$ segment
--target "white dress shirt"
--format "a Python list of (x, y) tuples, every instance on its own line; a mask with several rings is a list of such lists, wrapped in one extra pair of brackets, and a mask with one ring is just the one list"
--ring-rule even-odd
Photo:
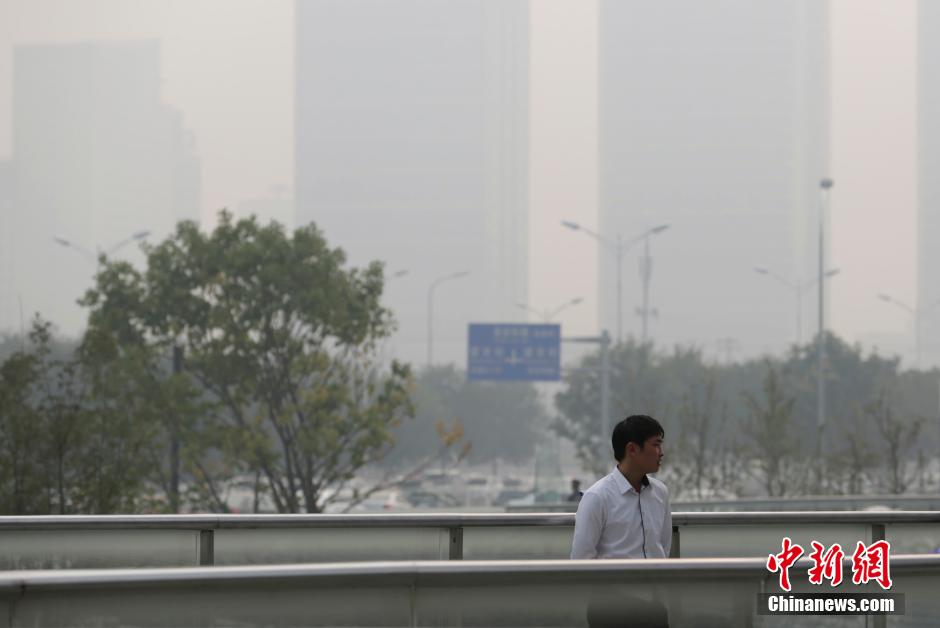
[(665, 558), (669, 556), (672, 537), (672, 522), (668, 489), (662, 481), (646, 476), (639, 494), (616, 467), (612, 473), (599, 480), (584, 493), (578, 507), (571, 553), (571, 559), (616, 558)]

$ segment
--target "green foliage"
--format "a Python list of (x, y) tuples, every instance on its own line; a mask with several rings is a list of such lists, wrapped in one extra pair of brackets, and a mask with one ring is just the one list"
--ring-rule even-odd
[[(235, 221), (224, 211), (214, 232), (204, 235), (193, 222), (180, 222), (174, 235), (158, 245), (146, 248), (148, 269), (143, 274), (126, 264), (104, 261), (95, 286), (83, 300), (90, 309), (89, 336), (114, 345), (114, 360), (133, 359), (130, 376), (141, 413), (156, 412), (163, 416), (163, 434), (181, 433), (185, 451), (181, 458), (191, 500), (223, 509), (222, 487), (241, 475), (260, 479), (256, 484), (281, 512), (319, 512), (326, 503), (325, 489), (340, 489), (365, 464), (386, 454), (392, 442), (392, 429), (413, 413), (410, 396), (411, 376), (407, 366), (397, 363), (383, 369), (375, 359), (376, 342), (390, 334), (393, 319), (380, 302), (383, 284), (382, 266), (376, 262), (363, 269), (346, 268), (343, 251), (329, 248), (321, 233), (311, 224), (288, 235), (278, 223), (260, 226), (253, 218)], [(173, 375), (160, 371), (158, 356), (168, 356), (176, 343), (185, 348), (185, 372)]]
[(35, 404), (41, 371), (39, 357), (34, 352), (16, 351), (0, 366), (0, 512), (11, 514), (40, 514), (48, 510), (45, 500), (47, 484), (43, 458), (43, 445), (41, 417)]
[(141, 495), (145, 493), (146, 467), (139, 462), (148, 446), (148, 434), (121, 403), (110, 408), (91, 402), (95, 385), (79, 358), (62, 359), (53, 356), (49, 324), (38, 319), (33, 324), (28, 347), (13, 353), (0, 365), (0, 474), (0, 512), (8, 514), (39, 514), (98, 513), (135, 510)]
[(144, 477), (146, 486), (137, 490), (142, 501), (138, 504), (112, 502), (108, 493), (90, 496), (98, 501), (103, 512), (125, 512), (139, 506), (155, 512), (178, 512), (170, 486), (169, 478), (171, 471), (165, 458), (174, 429), (178, 429), (190, 459), (200, 459), (205, 453), (206, 447), (191, 447), (191, 443), (198, 443), (200, 417), (207, 404), (200, 403), (200, 392), (191, 380), (182, 374), (176, 375), (170, 372), (167, 360), (160, 349), (142, 342), (119, 344), (117, 336), (98, 326), (88, 328), (78, 353), (88, 384), (88, 405), (94, 426), (94, 444), (100, 453), (93, 473), (111, 479), (113, 485), (119, 485), (127, 478)]

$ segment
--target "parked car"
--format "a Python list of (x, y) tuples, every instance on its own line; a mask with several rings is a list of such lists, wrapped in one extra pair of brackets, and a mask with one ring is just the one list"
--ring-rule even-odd
[(349, 513), (373, 513), (395, 511), (409, 508), (409, 504), (402, 499), (400, 493), (396, 490), (391, 491), (381, 491), (373, 494), (351, 507)]
[(405, 498), (409, 505), (416, 508), (450, 508), (460, 506), (459, 500), (455, 496), (444, 493), (439, 493), (419, 490), (407, 494)]
[[(497, 496), (492, 503), (493, 506), (505, 506), (512, 502), (522, 500), (531, 494), (531, 491), (527, 491), (519, 489), (503, 489)], [(532, 499), (532, 503), (534, 503), (534, 496)]]

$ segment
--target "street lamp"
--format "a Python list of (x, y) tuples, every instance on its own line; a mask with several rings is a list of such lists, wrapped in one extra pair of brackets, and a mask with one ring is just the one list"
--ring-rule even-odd
[(638, 236), (625, 242), (622, 239), (621, 234), (617, 234), (616, 242), (611, 240), (572, 221), (560, 221), (563, 226), (574, 231), (581, 231), (594, 239), (608, 250), (614, 253), (616, 260), (617, 303), (617, 340), (619, 344), (622, 340), (622, 264), (623, 254), (639, 241), (644, 241), (644, 256), (640, 258), (640, 275), (643, 282), (643, 305), (640, 311), (643, 319), (642, 334), (642, 343), (646, 341), (648, 325), (649, 307), (649, 286), (651, 278), (652, 262), (649, 251), (649, 238), (664, 231), (669, 228), (668, 224), (659, 225), (647, 230)]
[[(97, 254), (91, 252), (91, 251), (75, 242), (59, 236), (54, 236), (53, 240), (61, 246), (75, 250), (87, 257), (94, 262), (102, 252), (101, 246), (96, 247)], [(103, 252), (107, 254), (112, 254), (116, 252), (124, 246), (134, 241), (142, 240), (149, 236), (151, 232), (148, 230), (141, 230), (122, 240), (113, 245)]]
[(834, 183), (831, 178), (823, 178), (820, 182), (820, 209), (818, 213), (818, 229), (819, 233), (818, 252), (818, 323), (819, 335), (817, 351), (818, 357), (817, 431), (816, 448), (816, 457), (818, 473), (818, 487), (822, 487), (821, 457), (823, 432), (824, 434), (826, 404), (824, 367), (825, 355), (825, 322), (824, 318), (825, 310), (825, 288), (824, 273), (825, 251), (824, 247), (825, 239), (825, 214), (828, 208), (830, 191)]
[(441, 283), (468, 275), (470, 271), (460, 271), (440, 277), (431, 282), (428, 291), (428, 323), (427, 332), (428, 336), (427, 353), (427, 366), (430, 367), (433, 362), (433, 297), (435, 288)]
[(551, 310), (539, 310), (523, 302), (517, 302), (516, 305), (520, 308), (533, 313), (540, 317), (545, 322), (549, 322), (556, 316), (567, 308), (579, 304), (584, 300), (580, 297), (565, 302)]
[[(815, 278), (801, 284), (787, 279), (775, 272), (762, 266), (755, 266), (753, 269), (756, 273), (770, 277), (776, 280), (788, 288), (794, 291), (796, 298), (796, 343), (798, 347), (802, 342), (802, 296), (804, 292), (816, 284), (819, 279)], [(831, 269), (825, 273), (824, 277), (827, 279), (839, 273), (840, 269)]]

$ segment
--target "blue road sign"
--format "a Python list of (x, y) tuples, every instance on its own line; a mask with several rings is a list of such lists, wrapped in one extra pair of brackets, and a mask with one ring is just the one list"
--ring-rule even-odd
[(561, 333), (559, 324), (470, 324), (468, 331), (468, 379), (475, 380), (518, 381), (556, 381), (560, 379), (560, 351)]

